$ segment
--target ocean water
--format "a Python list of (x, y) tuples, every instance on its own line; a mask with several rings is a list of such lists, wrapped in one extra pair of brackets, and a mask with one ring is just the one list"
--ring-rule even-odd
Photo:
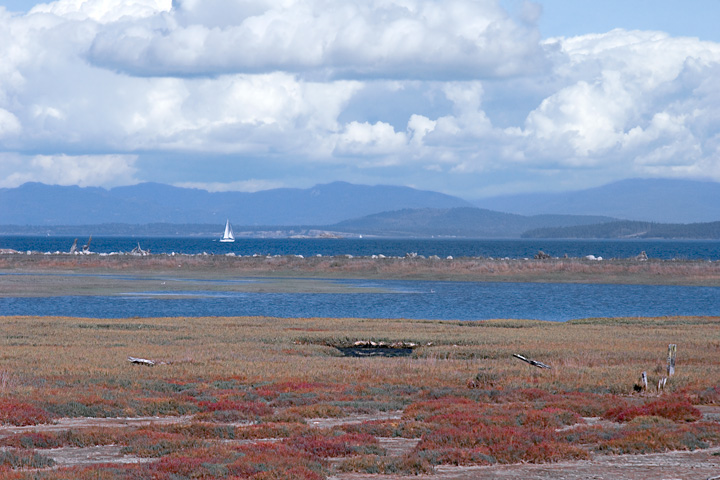
[[(373, 238), (351, 239), (271, 239), (241, 238), (232, 243), (223, 243), (214, 238), (182, 237), (93, 237), (89, 249), (95, 253), (129, 252), (139, 244), (144, 249), (158, 254), (165, 253), (201, 254), (272, 255), (332, 256), (339, 255), (368, 256), (374, 255), (403, 256), (409, 252), (425, 256), (436, 255), (442, 257), (531, 258), (540, 250), (557, 257), (567, 255), (571, 257), (598, 256), (605, 258), (630, 258), (644, 250), (652, 259), (720, 260), (720, 241), (630, 240), (569, 240), (503, 239), (483, 240), (453, 239), (385, 239)], [(0, 249), (7, 248), (20, 251), (53, 252), (69, 252), (74, 237), (32, 236), (0, 236)], [(87, 242), (88, 238), (78, 238), (79, 247)]]
[[(578, 318), (631, 316), (720, 315), (720, 287), (530, 283), (461, 282), (377, 280), (351, 280), (331, 280), (361, 290), (357, 293), (250, 293), (191, 290), (178, 292), (172, 296), (152, 291), (111, 296), (68, 296), (31, 298), (0, 297), (0, 315), (72, 316), (97, 318), (231, 316), (397, 318), (451, 320), (475, 320), (507, 318), (565, 321)], [(425, 256), (456, 257), (529, 258), (540, 249), (553, 256), (627, 258), (644, 251), (652, 258), (720, 261), (720, 242), (693, 241), (458, 240), (436, 239), (416, 240), (394, 239), (241, 239), (229, 244), (206, 238), (159, 238), (105, 237), (92, 239), (91, 250), (98, 253), (129, 251), (138, 244), (154, 253), (265, 255), (303, 255), (404, 256), (410, 252)], [(66, 237), (9, 237), (0, 237), (0, 248), (42, 252), (68, 251), (74, 239)]]

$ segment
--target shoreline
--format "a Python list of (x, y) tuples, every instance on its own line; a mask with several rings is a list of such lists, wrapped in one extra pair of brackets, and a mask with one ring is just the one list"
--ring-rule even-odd
[(594, 283), (639, 285), (720, 286), (720, 261), (694, 260), (664, 260), (561, 258), (533, 259), (494, 259), (478, 257), (447, 258), (414, 256), (398, 257), (362, 257), (344, 256), (304, 257), (292, 255), (274, 256), (256, 256), (157, 254), (140, 255), (11, 253), (1, 253), (0, 258), (0, 286), (9, 274), (61, 274), (128, 275), (141, 277), (160, 275), (172, 278), (211, 278), (218, 279), (243, 277), (288, 279), (297, 278), (328, 279), (386, 279), (487, 282), (554, 283)]

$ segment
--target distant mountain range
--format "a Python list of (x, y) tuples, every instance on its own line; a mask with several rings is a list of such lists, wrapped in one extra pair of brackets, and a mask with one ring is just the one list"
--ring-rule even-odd
[(380, 212), (408, 208), (447, 208), (471, 206), (469, 202), (450, 195), (395, 186), (365, 186), (337, 182), (306, 189), (273, 189), (254, 193), (234, 192), (211, 193), (203, 190), (183, 188), (153, 183), (146, 183), (107, 190), (95, 187), (83, 188), (75, 186), (52, 186), (36, 183), (28, 183), (13, 189), (0, 189), (0, 225), (85, 225), (107, 223), (143, 224), (160, 222), (175, 224), (224, 224), (227, 218), (235, 225), (325, 225)]
[[(235, 225), (236, 234), (277, 236), (341, 234), (391, 236), (494, 238), (543, 237), (548, 238), (720, 238), (720, 183), (661, 180), (629, 180), (593, 189), (561, 194), (545, 194), (499, 197), (478, 202), (494, 208), (480, 208), (463, 199), (435, 192), (392, 186), (366, 186), (337, 182), (306, 189), (277, 189), (251, 193), (231, 192), (217, 193), (150, 183), (110, 189), (51, 186), (35, 183), (0, 190), (0, 234), (105, 235), (215, 235), (220, 233), (227, 218)], [(634, 216), (641, 221), (626, 221)]]
[(626, 220), (673, 223), (711, 222), (720, 220), (720, 183), (683, 180), (657, 179), (630, 179), (616, 182), (595, 188), (570, 192), (512, 195), (489, 198), (475, 202), (476, 206), (493, 210), (526, 215), (550, 214), (601, 215)]

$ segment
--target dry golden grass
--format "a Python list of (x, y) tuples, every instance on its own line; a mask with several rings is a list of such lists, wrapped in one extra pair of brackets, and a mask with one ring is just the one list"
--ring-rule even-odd
[[(293, 381), (459, 387), (481, 369), (494, 372), (501, 387), (532, 386), (553, 390), (583, 390), (629, 394), (641, 371), (647, 371), (652, 384), (664, 371), (668, 343), (678, 344), (678, 367), (668, 388), (696, 390), (716, 385), (720, 374), (720, 319), (674, 317), (655, 319), (600, 319), (561, 323), (506, 320), (468, 322), (364, 319), (285, 319), (258, 317), (219, 318), (89, 319), (58, 317), (1, 317), (0, 394), (40, 388), (35, 379), (71, 379), (83, 383), (100, 379), (133, 380), (138, 378), (185, 382), (207, 379), (233, 378), (249, 383)], [(421, 344), (409, 358), (346, 358), (331, 346), (366, 339), (381, 341), (406, 341)], [(539, 370), (512, 358), (515, 352), (551, 365), (552, 370)], [(127, 356), (147, 358), (166, 363), (150, 368), (130, 365)]]

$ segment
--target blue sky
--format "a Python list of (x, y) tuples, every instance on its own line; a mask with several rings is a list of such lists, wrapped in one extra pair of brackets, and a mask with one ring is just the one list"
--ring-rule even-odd
[(617, 28), (632, 30), (660, 30), (675, 36), (686, 36), (697, 37), (703, 40), (720, 41), (720, 32), (716, 21), (720, 16), (720, 0), (690, 0), (683, 2), (675, 0), (607, 0), (598, 1), (586, 0), (546, 0), (541, 2), (544, 12), (539, 22), (541, 31), (544, 36), (573, 36), (591, 33), (602, 33)]
[(0, 187), (14, 187), (31, 180), (52, 184), (111, 187), (149, 181), (208, 189), (252, 191), (278, 187), (305, 187), (337, 180), (367, 184), (394, 184), (444, 192), (470, 199), (502, 194), (587, 188), (627, 178), (685, 178), (720, 181), (720, 29), (720, 0), (679, 2), (666, 0), (585, 1), (459, 0), (60, 0), (49, 3), (3, 0), (0, 17)]
[[(542, 6), (543, 12), (538, 24), (543, 36), (572, 36), (590, 33), (602, 33), (616, 28), (650, 30), (662, 30), (674, 36), (695, 36), (705, 40), (720, 41), (720, 30), (717, 25), (717, 20), (720, 16), (720, 0), (690, 0), (686, 2), (679, 2), (675, 0), (545, 0), (536, 2)], [(46, 2), (30, 0), (3, 0), (2, 4), (10, 11), (26, 12), (37, 4)], [(519, 0), (505, 0), (501, 3), (509, 10), (519, 9), (523, 2)]]

